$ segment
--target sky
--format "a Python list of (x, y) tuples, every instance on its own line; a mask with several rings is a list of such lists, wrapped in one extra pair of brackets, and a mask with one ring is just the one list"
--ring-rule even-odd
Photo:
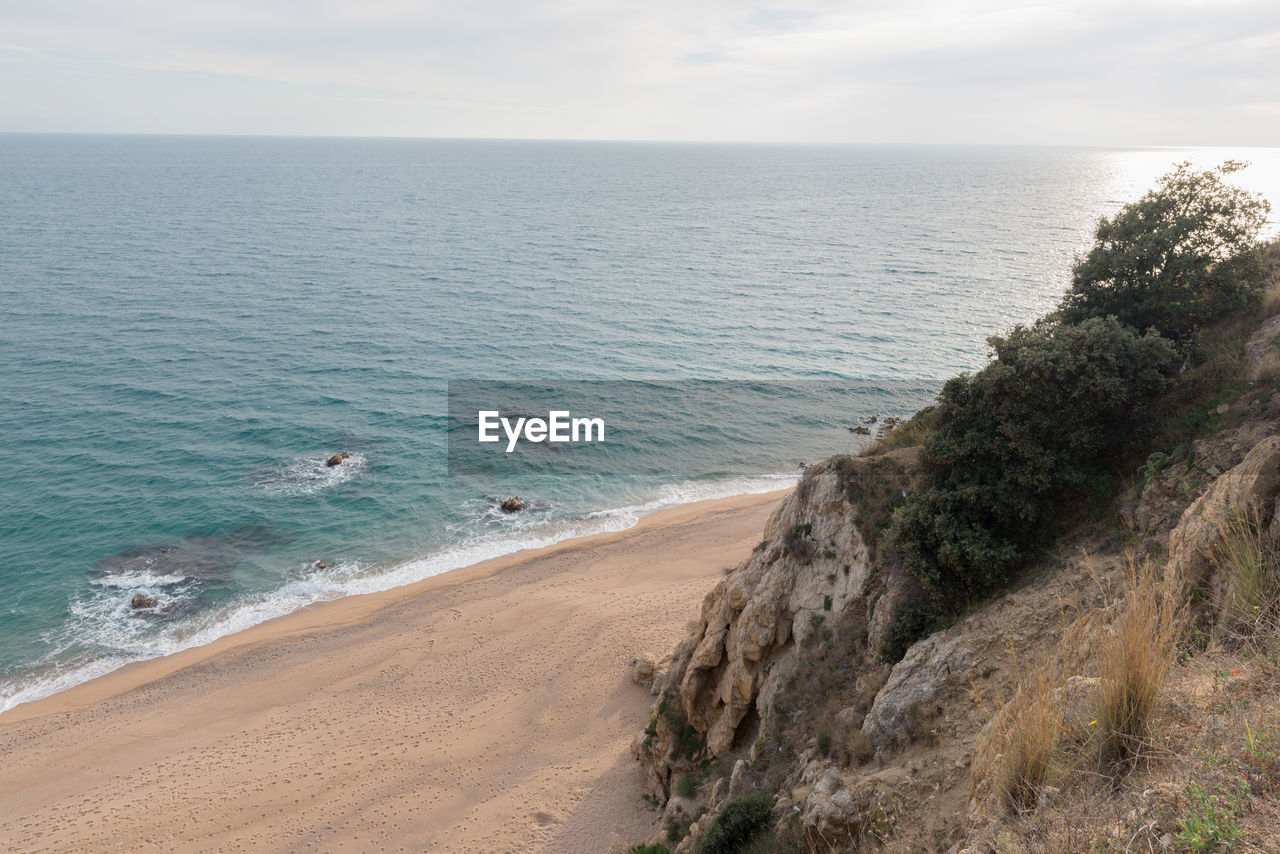
[(1280, 4), (1272, 0), (1129, 0), (1015, 3), (986, 0), (857, 0), (853, 2), (755, 2), (748, 0), (170, 0), (0, 0), (0, 131), (743, 141), (1215, 146), (1280, 146)]

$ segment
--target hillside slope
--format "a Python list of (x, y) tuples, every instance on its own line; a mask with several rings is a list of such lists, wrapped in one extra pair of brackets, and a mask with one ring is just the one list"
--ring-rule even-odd
[[(1187, 437), (1114, 474), (1109, 492), (1058, 510), (1040, 549), (1003, 592), (963, 608), (941, 629), (914, 643), (892, 666), (883, 659), (887, 638), (915, 618), (923, 588), (880, 543), (886, 520), (917, 477), (916, 448), (897, 448), (915, 434), (910, 423), (863, 457), (835, 457), (811, 468), (769, 522), (761, 545), (707, 596), (696, 631), (665, 661), (640, 666), (659, 700), (632, 751), (647, 773), (649, 795), (663, 810), (648, 844), (676, 851), (891, 851), (1280, 850), (1280, 608), (1280, 315), (1280, 296), (1272, 289), (1262, 316), (1236, 317), (1211, 329), (1212, 350), (1160, 402), (1158, 440)], [(1127, 679), (1133, 654), (1115, 641), (1145, 631), (1154, 665), (1150, 708), (1132, 733), (1110, 731), (1107, 705)], [(1242, 595), (1241, 555), (1256, 565), (1252, 590)]]

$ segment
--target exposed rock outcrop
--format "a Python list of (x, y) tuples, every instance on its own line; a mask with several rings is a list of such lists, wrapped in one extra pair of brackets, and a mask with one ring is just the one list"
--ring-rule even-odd
[(831, 614), (840, 612), (851, 599), (861, 594), (869, 572), (866, 548), (851, 521), (852, 506), (847, 502), (833, 467), (824, 463), (811, 469), (796, 492), (785, 500), (766, 527), (765, 541), (748, 562), (725, 578), (704, 601), (700, 623), (700, 637), (679, 682), (679, 695), (691, 725), (706, 734), (707, 750), (719, 756), (731, 748), (738, 726), (759, 696), (766, 704), (786, 671), (785, 653)]
[(886, 821), (891, 814), (886, 802), (890, 800), (885, 791), (872, 779), (859, 781), (850, 787), (834, 768), (827, 768), (805, 800), (801, 819), (807, 839), (820, 840), (823, 845), (831, 849), (866, 837), (875, 825)]
[(331, 468), (339, 465), (351, 457), (350, 452), (342, 451), (330, 457), (326, 461), (326, 466)]
[(1177, 525), (1170, 535), (1167, 572), (1186, 587), (1204, 587), (1212, 573), (1210, 551), (1220, 536), (1224, 526), (1233, 519), (1242, 517), (1255, 519), (1261, 524), (1271, 526), (1273, 534), (1280, 524), (1277, 518), (1277, 495), (1280, 491), (1280, 436), (1272, 436), (1257, 443), (1239, 464), (1217, 478), (1203, 495), (1183, 512)]
[(500, 509), (506, 513), (514, 513), (523, 510), (524, 506), (523, 500), (518, 496), (512, 496), (501, 502)]
[(888, 749), (909, 740), (922, 715), (927, 715), (927, 707), (935, 701), (953, 674), (963, 673), (971, 664), (970, 651), (955, 639), (948, 639), (944, 633), (938, 633), (918, 642), (909, 649), (903, 659), (895, 665), (888, 680), (878, 694), (863, 723), (862, 732), (878, 750)]
[(857, 525), (858, 507), (849, 500), (849, 483), (860, 467), (872, 465), (867, 458), (834, 458), (807, 469), (796, 489), (786, 497), (767, 523), (764, 540), (743, 564), (722, 579), (704, 600), (697, 634), (677, 651), (659, 687), (663, 698), (648, 729), (633, 743), (633, 752), (649, 772), (649, 794), (666, 799), (673, 770), (688, 768), (701, 759), (726, 755), (743, 734), (738, 731), (754, 710), (764, 716), (774, 696), (793, 671), (796, 646), (825, 622), (836, 619), (852, 602), (870, 612), (873, 604), (867, 599), (874, 561)]
[(645, 655), (638, 658), (632, 662), (632, 677), (634, 682), (650, 691), (655, 696), (659, 694), (662, 689), (667, 672), (672, 662), (672, 655), (667, 655), (660, 659)]
[(156, 607), (156, 599), (142, 594), (136, 594), (132, 597), (131, 604), (132, 609), (149, 609)]

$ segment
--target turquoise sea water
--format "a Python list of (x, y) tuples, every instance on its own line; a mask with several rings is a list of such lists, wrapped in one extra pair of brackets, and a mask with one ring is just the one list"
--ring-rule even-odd
[[(688, 479), (699, 450), (672, 441), (670, 473), (628, 476), (624, 458), (615, 476), (524, 479), (449, 478), (444, 454), (447, 380), (714, 379), (864, 383), (870, 396), (846, 422), (874, 413), (907, 414), (921, 402), (899, 388), (936, 388), (947, 376), (983, 364), (985, 337), (1045, 312), (1065, 287), (1072, 255), (1087, 247), (1095, 218), (1138, 196), (1171, 162), (1188, 156), (1207, 165), (1240, 152), (1015, 148), (716, 145), (0, 135), (0, 390), (0, 710), (49, 693), (133, 660), (170, 653), (323, 599), (394, 586), (521, 548), (626, 525), (658, 505), (788, 485), (799, 463), (856, 446), (843, 421), (809, 423), (758, 472)], [(1246, 182), (1280, 202), (1280, 153), (1254, 151)], [(506, 517), (495, 502), (515, 492), (530, 500), (531, 511)], [(153, 595), (166, 610), (133, 611), (133, 594)], [(334, 470), (322, 462), (339, 449), (355, 456)]]

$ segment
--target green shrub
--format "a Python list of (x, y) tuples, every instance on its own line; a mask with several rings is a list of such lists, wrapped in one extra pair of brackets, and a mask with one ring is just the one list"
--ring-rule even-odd
[(847, 501), (855, 507), (854, 521), (861, 537), (873, 555), (877, 554), (884, 530), (891, 520), (893, 511), (902, 503), (904, 490), (909, 484), (910, 472), (899, 462), (886, 456), (868, 458), (845, 456), (836, 461), (835, 470)]
[(894, 516), (886, 541), (924, 585), (950, 603), (984, 594), (1005, 583), (1040, 538), (1056, 504), (1082, 491), (1141, 440), (1146, 421), (1141, 408), (1167, 387), (1179, 361), (1172, 343), (1152, 331), (1140, 336), (1113, 318), (1094, 318), (1074, 326), (1044, 321), (1031, 328), (1016, 326), (1007, 338), (988, 338), (995, 359), (977, 374), (963, 374), (948, 381), (940, 394), (932, 431), (920, 452), (920, 484)]
[(669, 854), (669, 850), (666, 846), (656, 843), (651, 844), (637, 845), (631, 848), (629, 854)]
[[(665, 719), (671, 731), (675, 733), (675, 746), (676, 754), (691, 762), (703, 748), (705, 743), (702, 735), (682, 714), (680, 700), (668, 691), (659, 703), (656, 711), (656, 715)], [(653, 727), (656, 735), (656, 720)], [(646, 729), (647, 739), (650, 732)]]
[(1244, 836), (1239, 818), (1247, 806), (1251, 794), (1247, 782), (1239, 781), (1234, 791), (1219, 789), (1215, 792), (1210, 792), (1194, 782), (1187, 789), (1188, 810), (1180, 820), (1177, 841), (1187, 850), (1195, 853), (1228, 850)]
[(881, 661), (892, 664), (901, 660), (912, 645), (941, 627), (942, 621), (940, 610), (937, 604), (931, 599), (909, 599), (897, 603), (883, 632), (877, 652)]
[(768, 831), (773, 803), (773, 796), (763, 793), (756, 793), (730, 801), (725, 805), (701, 839), (696, 850), (697, 854), (739, 854), (756, 839)]
[(685, 723), (677, 732), (677, 752), (687, 760), (692, 761), (702, 749), (704, 745), (703, 735), (690, 723)]
[(864, 457), (882, 454), (892, 450), (919, 445), (924, 441), (932, 427), (932, 420), (935, 407), (927, 406), (917, 411), (913, 416), (890, 431), (877, 441), (862, 450), (859, 455)]
[(707, 810), (705, 806), (700, 808), (693, 814), (685, 814), (678, 804), (675, 811), (667, 826), (665, 836), (668, 843), (676, 846), (687, 836), (693, 824), (705, 814)]
[(1090, 318), (1111, 316), (1138, 330), (1154, 328), (1167, 337), (1184, 342), (1205, 325), (1230, 314), (1261, 307), (1264, 262), (1257, 240), (1270, 208), (1265, 200), (1224, 182), (1224, 178), (1248, 165), (1230, 161), (1210, 171), (1193, 171), (1189, 162), (1180, 163), (1140, 200), (1125, 206), (1114, 217), (1101, 219), (1096, 227), (1094, 247), (1074, 265), (1072, 287), (1060, 305), (1060, 320), (1077, 324)]
[(685, 773), (678, 778), (675, 788), (676, 794), (683, 798), (692, 798), (696, 792), (697, 788), (697, 781), (693, 775)]

